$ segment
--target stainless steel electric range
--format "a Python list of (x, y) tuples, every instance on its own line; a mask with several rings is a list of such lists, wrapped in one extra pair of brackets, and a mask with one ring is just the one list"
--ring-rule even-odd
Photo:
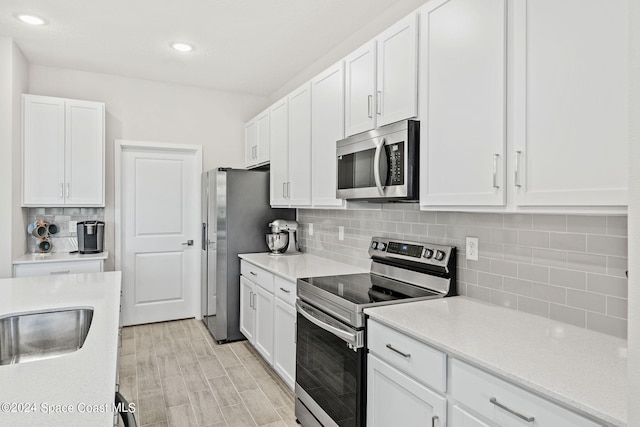
[(378, 237), (374, 237), (369, 248), (369, 255), (372, 260), (370, 273), (297, 279), (297, 303), (295, 413), (298, 420), (305, 426), (347, 426), (364, 427), (366, 420), (366, 359), (365, 308), (383, 305), (410, 302), (456, 295), (456, 247)]

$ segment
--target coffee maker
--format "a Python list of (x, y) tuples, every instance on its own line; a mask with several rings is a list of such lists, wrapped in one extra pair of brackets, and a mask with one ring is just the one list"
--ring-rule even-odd
[(297, 221), (280, 219), (277, 219), (270, 223), (269, 223), (272, 233), (266, 235), (266, 240), (270, 250), (271, 250), (270, 255), (274, 256), (289, 255), (296, 255), (301, 253), (298, 246), (297, 237), (298, 224)]
[(78, 251), (81, 254), (91, 254), (103, 252), (104, 238), (104, 222), (92, 220), (93, 221), (79, 221), (77, 224), (77, 229)]

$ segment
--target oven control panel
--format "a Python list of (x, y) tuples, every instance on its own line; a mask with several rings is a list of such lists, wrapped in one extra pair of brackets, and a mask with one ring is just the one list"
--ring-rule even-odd
[(381, 258), (410, 260), (415, 262), (437, 266), (446, 267), (455, 247), (421, 242), (412, 242), (383, 237), (373, 237), (369, 249), (369, 255), (372, 257)]

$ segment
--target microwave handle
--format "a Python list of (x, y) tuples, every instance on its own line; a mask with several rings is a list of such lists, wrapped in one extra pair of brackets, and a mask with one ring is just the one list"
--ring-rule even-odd
[(382, 180), (380, 174), (380, 157), (386, 143), (386, 138), (383, 138), (377, 145), (374, 157), (374, 177), (376, 185), (380, 195), (384, 195), (385, 188), (382, 184)]

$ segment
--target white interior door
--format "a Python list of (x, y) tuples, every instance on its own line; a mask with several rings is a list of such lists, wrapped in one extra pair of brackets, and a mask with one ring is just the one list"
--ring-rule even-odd
[(123, 146), (121, 160), (121, 214), (123, 289), (123, 324), (128, 325), (154, 322), (198, 316), (200, 279), (200, 194), (202, 165), (200, 147), (196, 150), (181, 149), (174, 145), (153, 144), (148, 146)]

